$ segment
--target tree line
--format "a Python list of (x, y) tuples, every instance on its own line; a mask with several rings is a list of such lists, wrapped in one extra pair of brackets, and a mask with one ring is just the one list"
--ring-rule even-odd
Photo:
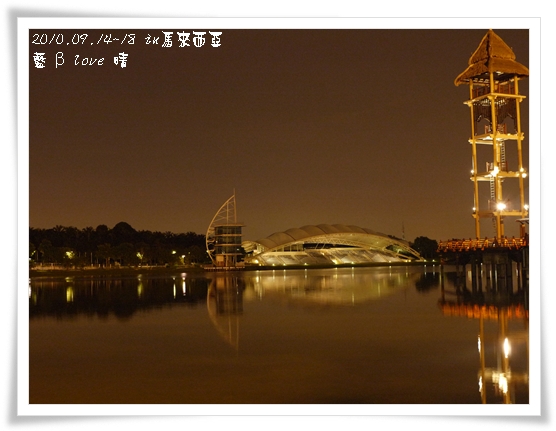
[(57, 226), (49, 229), (29, 228), (29, 261), (31, 266), (50, 264), (74, 267), (95, 266), (99, 267), (122, 266), (155, 265), (181, 265), (202, 264), (210, 260), (206, 252), (205, 236), (194, 232), (178, 233), (141, 230), (136, 230), (125, 222), (119, 222), (112, 228), (102, 225), (80, 229), (75, 227)]

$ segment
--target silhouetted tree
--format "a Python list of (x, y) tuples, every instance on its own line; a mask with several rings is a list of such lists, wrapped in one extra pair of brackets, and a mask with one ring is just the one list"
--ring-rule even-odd
[(101, 244), (104, 244), (109, 242), (109, 236), (108, 238), (109, 230), (109, 229), (107, 225), (98, 225), (95, 230), (95, 245), (97, 246)]
[(51, 242), (47, 239), (43, 239), (39, 245), (38, 250), (40, 254), (40, 259), (39, 256), (36, 260), (44, 263), (49, 262), (53, 262), (54, 260), (54, 248)]
[(111, 245), (108, 243), (104, 243), (106, 244), (101, 244), (97, 246), (97, 255), (98, 259), (104, 260), (105, 266), (109, 266), (110, 262), (110, 260), (113, 256), (111, 248)]
[(111, 240), (112, 245), (118, 245), (124, 243), (134, 243), (136, 240), (136, 235), (137, 233), (135, 229), (131, 227), (128, 223), (124, 222), (119, 222), (111, 229), (109, 234), (112, 241)]
[(423, 258), (434, 258), (438, 257), (438, 242), (427, 237), (421, 236), (416, 238), (414, 242), (409, 245), (415, 250), (418, 251)]
[(120, 262), (120, 265), (136, 265), (139, 263), (139, 259), (136, 254), (133, 244), (128, 242), (120, 244), (113, 248), (113, 254), (114, 258)]

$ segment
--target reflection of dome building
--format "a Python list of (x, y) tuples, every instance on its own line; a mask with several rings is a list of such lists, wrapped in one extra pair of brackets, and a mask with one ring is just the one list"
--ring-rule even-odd
[(245, 264), (264, 266), (335, 265), (351, 265), (390, 262), (404, 262), (421, 259), (420, 255), (414, 250), (410, 248), (407, 242), (367, 229), (354, 226), (321, 224), (289, 229), (284, 232), (275, 233), (264, 239), (256, 241), (243, 241), (242, 246), (246, 253)]

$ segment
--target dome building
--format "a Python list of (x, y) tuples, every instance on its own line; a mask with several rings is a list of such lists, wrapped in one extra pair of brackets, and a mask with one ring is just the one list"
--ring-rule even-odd
[(246, 253), (244, 259), (245, 265), (262, 266), (308, 266), (361, 265), (377, 263), (400, 262), (408, 262), (422, 259), (418, 252), (412, 249), (407, 242), (369, 229), (339, 224), (320, 224), (305, 226), (275, 233), (266, 238), (255, 241), (242, 241), (242, 247)]

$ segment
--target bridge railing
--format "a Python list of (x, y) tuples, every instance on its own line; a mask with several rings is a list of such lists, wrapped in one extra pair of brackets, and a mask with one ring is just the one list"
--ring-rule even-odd
[(514, 238), (516, 237), (509, 238), (505, 237), (501, 238), (485, 238), (483, 239), (454, 239), (446, 241), (440, 241), (438, 244), (438, 251), (463, 251), (484, 250), (490, 248), (494, 248), (519, 249), (528, 245), (528, 238)]

